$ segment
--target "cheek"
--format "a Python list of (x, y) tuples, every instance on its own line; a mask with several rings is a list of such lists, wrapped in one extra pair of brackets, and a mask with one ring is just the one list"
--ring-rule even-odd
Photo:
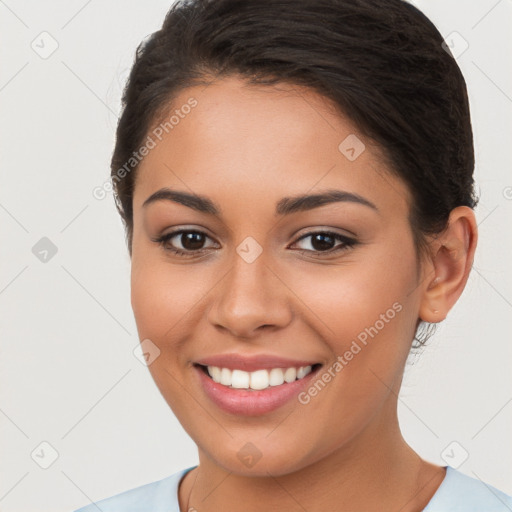
[(322, 333), (333, 351), (339, 354), (349, 349), (352, 340), (358, 339), (362, 342), (373, 337), (388, 338), (390, 343), (404, 343), (404, 331), (415, 323), (416, 317), (413, 311), (415, 304), (410, 303), (416, 299), (410, 293), (415, 284), (414, 252), (403, 246), (398, 253), (391, 244), (381, 248), (378, 253), (369, 250), (362, 256), (352, 260), (348, 259), (337, 267), (332, 265), (310, 266), (306, 272), (296, 272), (295, 279), (289, 274), (288, 280), (294, 283), (294, 291), (314, 314), (308, 315), (313, 328)]
[(140, 261), (136, 258), (132, 261), (131, 284), (131, 302), (140, 337), (163, 339), (182, 322), (186, 322), (187, 316), (205, 293), (191, 267), (182, 266), (171, 270), (169, 264), (160, 258), (148, 258)]
[(187, 397), (183, 393), (183, 386), (189, 371), (188, 362), (196, 342), (198, 321), (206, 315), (205, 308), (209, 297), (208, 292), (215, 283), (217, 274), (212, 277), (212, 270), (195, 265), (172, 265), (161, 255), (150, 255), (147, 251), (141, 259), (135, 252), (132, 261), (131, 284), (131, 301), (140, 341), (148, 339), (158, 347), (159, 355), (148, 368), (157, 386), (173, 410), (180, 411)]
[(192, 329), (191, 324), (194, 308), (201, 296), (199, 290), (195, 290), (180, 273), (180, 269), (171, 271), (168, 263), (157, 257), (144, 256), (140, 258), (134, 251), (131, 274), (131, 302), (140, 341), (148, 339), (158, 347), (160, 353), (148, 367), (154, 381), (171, 408), (179, 411), (182, 406), (183, 396), (183, 377), (181, 373), (186, 355), (180, 348), (179, 344), (184, 342)]
[(314, 314), (308, 314), (309, 327), (315, 332), (320, 333), (332, 356), (331, 365), (338, 361), (336, 368), (331, 367), (331, 372), (335, 377), (325, 376), (329, 383), (325, 387), (330, 390), (322, 393), (323, 399), (311, 400), (313, 409), (321, 410), (332, 406), (334, 413), (329, 417), (336, 422), (348, 417), (353, 421), (356, 415), (360, 413), (359, 421), (382, 402), (391, 387), (399, 381), (411, 345), (417, 318), (416, 298), (411, 292), (415, 284), (415, 254), (412, 246), (389, 244), (377, 253), (368, 251), (368, 256), (354, 261), (346, 260), (347, 264), (336, 268), (331, 266), (319, 267), (304, 274), (296, 283), (295, 290), (298, 296), (306, 298), (304, 302)]

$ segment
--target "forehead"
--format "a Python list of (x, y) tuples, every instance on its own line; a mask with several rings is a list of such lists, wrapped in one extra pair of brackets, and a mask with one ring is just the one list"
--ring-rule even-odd
[(307, 88), (281, 83), (275, 86), (250, 85), (238, 78), (230, 77), (205, 86), (195, 86), (183, 90), (175, 97), (166, 114), (148, 132), (155, 145), (143, 159), (138, 168), (134, 199), (134, 210), (140, 207), (148, 195), (163, 187), (173, 188), (217, 198), (219, 203), (238, 201), (247, 205), (271, 201), (273, 206), (282, 197), (302, 194), (322, 189), (340, 189), (367, 197), (372, 202), (404, 213), (408, 211), (409, 193), (404, 183), (389, 172), (378, 148), (362, 135), (352, 123), (337, 111), (329, 100)]

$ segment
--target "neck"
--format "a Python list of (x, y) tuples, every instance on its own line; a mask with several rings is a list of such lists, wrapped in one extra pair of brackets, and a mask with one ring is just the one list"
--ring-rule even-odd
[(217, 465), (213, 460), (200, 450), (199, 455), (200, 465), (185, 476), (179, 491), (180, 510), (184, 511), (195, 510), (206, 512), (218, 511), (233, 512), (240, 509), (241, 503), (245, 512), (268, 511), (304, 511), (313, 512), (329, 510), (349, 511), (362, 510), (369, 512), (387, 510), (399, 510), (403, 512), (419, 512), (425, 507), (443, 480), (445, 469), (429, 463), (421, 459), (409, 446), (402, 437), (397, 420), (396, 400), (381, 411), (367, 427), (348, 443), (312, 464), (285, 475), (262, 477), (251, 477), (235, 474)]

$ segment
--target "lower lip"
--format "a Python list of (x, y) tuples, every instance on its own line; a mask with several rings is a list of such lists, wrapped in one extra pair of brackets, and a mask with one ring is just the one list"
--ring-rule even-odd
[(205, 374), (201, 368), (195, 366), (194, 368), (198, 374), (202, 387), (206, 394), (215, 404), (226, 412), (238, 415), (253, 416), (265, 414), (273, 411), (281, 407), (290, 401), (300, 393), (304, 388), (308, 386), (312, 378), (317, 373), (320, 366), (311, 372), (302, 379), (276, 386), (271, 386), (263, 390), (255, 390), (235, 389), (228, 387), (216, 382)]

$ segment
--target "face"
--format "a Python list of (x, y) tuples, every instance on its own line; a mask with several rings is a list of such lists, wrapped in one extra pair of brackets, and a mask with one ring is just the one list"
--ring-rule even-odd
[[(408, 216), (411, 199), (405, 184), (389, 173), (376, 147), (314, 91), (282, 84), (277, 87), (248, 86), (233, 76), (205, 87), (186, 88), (174, 101), (168, 118), (178, 109), (172, 128), (151, 130), (154, 146), (139, 165), (133, 201), (134, 213), (131, 295), (139, 336), (151, 353), (149, 369), (165, 400), (199, 448), (201, 456), (234, 473), (257, 475), (282, 475), (310, 465), (332, 453), (352, 449), (364, 430), (383, 436), (396, 412), (396, 396), (417, 323), (421, 289), (417, 278), (416, 255)], [(300, 196), (319, 196), (331, 192), (323, 198), (295, 200)]]

